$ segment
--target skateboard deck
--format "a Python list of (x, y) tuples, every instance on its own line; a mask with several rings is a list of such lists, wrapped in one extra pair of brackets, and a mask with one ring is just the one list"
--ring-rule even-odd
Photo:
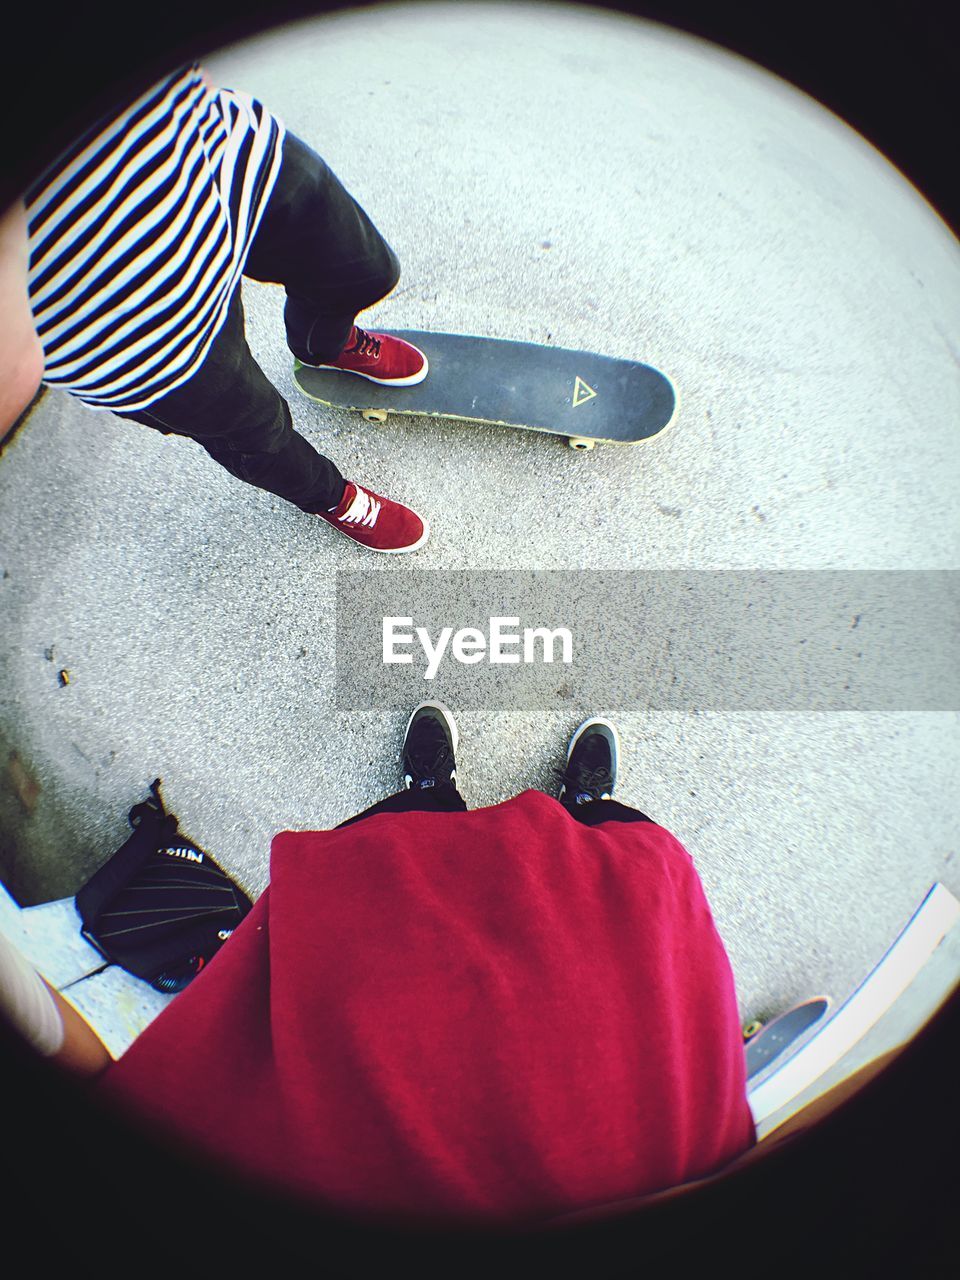
[(748, 1080), (755, 1076), (772, 1062), (827, 1012), (831, 1004), (829, 997), (822, 996), (809, 999), (793, 1007), (767, 1023), (756, 1021), (744, 1028), (745, 1048)]
[(388, 332), (417, 346), (428, 357), (429, 371), (423, 382), (409, 387), (390, 387), (347, 372), (311, 368), (295, 360), (293, 380), (305, 395), (327, 406), (358, 411), (369, 421), (384, 422), (390, 413), (443, 418), (550, 433), (565, 437), (573, 449), (592, 449), (597, 442), (637, 444), (662, 433), (676, 414), (677, 398), (671, 380), (653, 367), (629, 360), (538, 344), (447, 333), (396, 330)]

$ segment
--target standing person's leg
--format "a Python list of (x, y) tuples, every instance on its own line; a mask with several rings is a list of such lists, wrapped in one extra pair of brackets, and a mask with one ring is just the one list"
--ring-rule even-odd
[(574, 732), (569, 745), (564, 769), (556, 771), (562, 781), (556, 796), (575, 820), (589, 826), (608, 821), (639, 822), (653, 821), (647, 815), (612, 799), (617, 776), (620, 749), (619, 738), (615, 726), (603, 718), (593, 717), (586, 721)]
[(404, 789), (380, 801), (339, 825), (344, 826), (379, 813), (397, 813), (415, 810), (438, 812), (465, 811), (467, 806), (456, 786), (457, 779), (455, 753), (458, 742), (458, 730), (452, 714), (443, 703), (425, 702), (418, 705), (410, 716), (405, 733), (401, 757)]
[(569, 813), (581, 824), (590, 826), (609, 821), (632, 822), (652, 822), (653, 820), (640, 811), (612, 799), (596, 799), (581, 804), (567, 806)]
[[(439, 702), (425, 702), (416, 707), (409, 720), (403, 744), (402, 761), (405, 789), (380, 801), (338, 826), (344, 826), (382, 812), (396, 813), (417, 810), (441, 812), (464, 811), (467, 806), (456, 788), (455, 752), (458, 741), (457, 728), (449, 709)], [(619, 759), (619, 739), (615, 727), (608, 721), (594, 716), (575, 731), (569, 746), (565, 768), (558, 771), (562, 781), (557, 797), (574, 819), (589, 827), (607, 821), (652, 822), (646, 814), (612, 799)]]
[[(396, 286), (401, 271), (396, 255), (367, 215), (319, 155), (289, 132), (284, 139), (282, 166), (253, 243), (244, 273), (259, 281), (284, 285), (287, 295), (284, 316), (289, 348), (301, 362), (316, 365), (340, 361), (339, 366), (374, 379), (404, 385), (421, 380), (427, 371), (425, 359), (417, 349), (393, 339), (383, 343), (355, 329), (356, 314), (383, 299)], [(352, 342), (351, 355), (346, 359), (345, 350)]]
[(187, 382), (140, 412), (120, 415), (168, 434), (182, 435), (198, 441), (214, 459), (239, 479), (272, 492), (310, 513), (327, 512), (343, 499), (346, 482), (336, 466), (293, 429), (289, 407), (253, 359), (245, 338), (242, 300), (238, 286), (230, 305), (228, 316), (199, 370)]
[(410, 508), (345, 479), (336, 466), (293, 429), (289, 406), (256, 364), (246, 342), (241, 294), (238, 287), (231, 301), (227, 318), (198, 371), (185, 383), (140, 412), (121, 415), (165, 433), (193, 438), (218, 462), (238, 478), (269, 491), (318, 516), (369, 549), (394, 553), (417, 550), (428, 538), (428, 523)]

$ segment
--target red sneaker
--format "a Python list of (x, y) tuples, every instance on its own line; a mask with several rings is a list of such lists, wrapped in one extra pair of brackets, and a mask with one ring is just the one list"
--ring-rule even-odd
[(369, 333), (354, 325), (345, 348), (334, 362), (315, 364), (310, 367), (337, 369), (356, 374), (377, 383), (400, 386), (415, 385), (427, 377), (428, 363), (426, 355), (413, 345), (395, 337), (380, 333)]
[(425, 543), (429, 535), (429, 527), (426, 521), (410, 508), (348, 481), (341, 502), (332, 512), (318, 513), (321, 518), (353, 540), (372, 550), (388, 553), (414, 552)]

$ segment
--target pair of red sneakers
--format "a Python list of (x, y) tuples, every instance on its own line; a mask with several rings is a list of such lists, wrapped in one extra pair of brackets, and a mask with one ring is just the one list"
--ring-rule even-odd
[[(429, 535), (428, 522), (410, 507), (348, 481), (343, 495), (337, 507), (320, 514), (321, 518), (356, 542), (372, 550), (394, 554), (415, 551), (425, 543)], [(382, 384), (401, 386), (415, 385), (427, 377), (428, 359), (418, 348), (392, 336), (367, 332), (354, 326), (345, 349), (335, 361), (314, 366), (343, 370)]]

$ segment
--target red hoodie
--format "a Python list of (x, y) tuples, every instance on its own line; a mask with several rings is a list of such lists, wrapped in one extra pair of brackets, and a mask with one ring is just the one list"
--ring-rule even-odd
[(439, 1222), (523, 1223), (676, 1185), (714, 1172), (752, 1146), (756, 1132), (746, 1100), (744, 1056), (732, 972), (691, 859), (672, 834), (650, 822), (579, 825), (552, 797), (529, 790), (502, 804), (469, 812), (380, 814), (332, 832), (281, 832), (272, 843), (270, 886), (224, 948), (105, 1074), (100, 1088), (237, 1169), (315, 1198), (326, 1208)]

